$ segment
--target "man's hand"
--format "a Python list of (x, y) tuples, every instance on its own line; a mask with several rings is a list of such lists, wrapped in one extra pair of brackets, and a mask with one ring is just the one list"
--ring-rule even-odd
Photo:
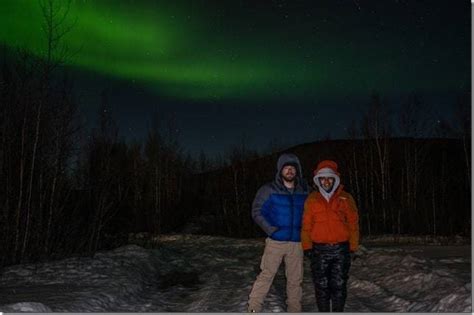
[(279, 228), (274, 226), (272, 226), (270, 230), (270, 234), (269, 235), (270, 237), (279, 230)]
[(313, 255), (312, 250), (313, 249), (308, 249), (304, 250), (304, 256), (310, 259), (311, 259)]

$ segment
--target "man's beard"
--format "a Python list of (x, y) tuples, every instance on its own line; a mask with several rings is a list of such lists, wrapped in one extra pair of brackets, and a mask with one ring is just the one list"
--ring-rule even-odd
[(296, 178), (296, 176), (295, 175), (291, 175), (291, 178), (287, 177), (289, 176), (282, 175), (282, 179), (287, 182), (295, 182)]

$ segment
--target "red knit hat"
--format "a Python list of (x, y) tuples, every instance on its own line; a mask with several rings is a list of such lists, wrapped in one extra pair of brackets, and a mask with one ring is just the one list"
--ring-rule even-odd
[(329, 168), (335, 172), (339, 177), (340, 175), (338, 171), (337, 172), (338, 167), (337, 163), (335, 161), (329, 160), (323, 160), (318, 164), (316, 168), (313, 172), (313, 174), (315, 177), (320, 170), (325, 168)]

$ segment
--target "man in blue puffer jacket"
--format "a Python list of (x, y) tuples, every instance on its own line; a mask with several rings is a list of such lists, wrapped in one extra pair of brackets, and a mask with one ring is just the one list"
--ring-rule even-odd
[(252, 205), (252, 217), (268, 236), (261, 262), (261, 271), (253, 285), (249, 298), (248, 307), (248, 312), (261, 312), (263, 303), (280, 265), (283, 259), (285, 266), (285, 272), (287, 280), (287, 312), (301, 312), (303, 268), (303, 253), (300, 238), (304, 205), (308, 192), (307, 185), (302, 176), (301, 166), (298, 158), (293, 154), (284, 154), (279, 157), (277, 164), (277, 172), (274, 181), (266, 184), (259, 189)]

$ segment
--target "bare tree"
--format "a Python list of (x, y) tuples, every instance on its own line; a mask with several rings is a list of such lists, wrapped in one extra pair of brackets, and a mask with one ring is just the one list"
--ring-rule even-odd
[(34, 118), (34, 137), (32, 147), (26, 203), (26, 216), (25, 229), (20, 257), (24, 257), (29, 238), (32, 209), (33, 183), (34, 184), (37, 159), (38, 146), (41, 134), (41, 124), (43, 121), (43, 108), (49, 100), (49, 92), (51, 77), (54, 70), (66, 60), (67, 54), (67, 48), (63, 43), (64, 38), (71, 28), (71, 26), (66, 27), (66, 19), (69, 13), (70, 1), (64, 7), (64, 3), (56, 0), (42, 0), (40, 3), (44, 21), (43, 30), (46, 40), (46, 45), (45, 56), (41, 63), (40, 72), (41, 77), (39, 91), (40, 95), (37, 99), (36, 108), (36, 112)]
[(145, 154), (147, 158), (148, 172), (150, 180), (151, 195), (152, 201), (152, 211), (151, 216), (152, 228), (155, 233), (161, 233), (162, 217), (162, 202), (164, 174), (164, 144), (159, 129), (157, 117), (156, 117), (152, 127), (149, 131), (147, 140), (145, 146)]
[(52, 136), (52, 148), (50, 153), (51, 159), (50, 165), (52, 177), (48, 185), (49, 200), (48, 201), (49, 205), (46, 211), (46, 231), (44, 234), (44, 242), (43, 249), (44, 255), (48, 255), (51, 250), (51, 239), (53, 232), (53, 222), (57, 216), (62, 213), (66, 204), (66, 201), (70, 194), (71, 189), (66, 177), (67, 163), (73, 149), (73, 138), (79, 129), (75, 122), (76, 104), (71, 100), (72, 88), (70, 81), (66, 76), (63, 81), (62, 89), (53, 109), (54, 116), (50, 133)]
[(464, 158), (466, 166), (466, 174), (469, 187), (469, 191), (471, 191), (471, 167), (470, 163), (471, 157), (471, 114), (470, 97), (470, 93), (464, 93), (462, 96), (458, 97), (455, 107), (455, 120), (457, 127), (456, 132), (461, 139), (463, 144)]
[(389, 209), (389, 189), (390, 189), (388, 180), (389, 176), (389, 151), (390, 119), (387, 105), (382, 100), (379, 95), (375, 94), (372, 97), (369, 109), (365, 117), (363, 126), (365, 135), (368, 140), (368, 143), (374, 147), (377, 161), (377, 167), (373, 170), (378, 186), (380, 189), (381, 199), (382, 221), (384, 229), (387, 227), (389, 214), (387, 213)]
[[(358, 129), (355, 121), (352, 121), (350, 126), (347, 131), (351, 145), (350, 145), (348, 158), (349, 162), (349, 179), (351, 186), (354, 191), (354, 196), (355, 194), (357, 204), (360, 206), (362, 205), (361, 200), (361, 194), (360, 185), (361, 187), (360, 180), (361, 182), (360, 175), (360, 170), (359, 161), (357, 157), (358, 149), (360, 145), (357, 141), (358, 137)], [(369, 214), (367, 211), (367, 220), (369, 220)], [(363, 221), (361, 219), (361, 224)], [(363, 215), (360, 216), (363, 218)]]
[(93, 212), (90, 224), (89, 243), (88, 250), (91, 255), (97, 250), (103, 230), (108, 221), (115, 215), (118, 209), (118, 204), (122, 201), (124, 194), (123, 188), (120, 185), (118, 177), (113, 167), (113, 152), (114, 148), (117, 144), (117, 135), (118, 131), (112, 118), (107, 94), (104, 90), (102, 93), (102, 104), (99, 111), (100, 119), (100, 128), (92, 135), (89, 151), (89, 171), (88, 175), (90, 188)]
[(424, 130), (426, 130), (429, 122), (427, 113), (428, 109), (422, 102), (417, 95), (413, 95), (406, 102), (402, 104), (398, 114), (398, 126), (400, 134), (406, 138), (403, 142), (403, 153), (400, 187), (401, 206), (397, 208), (396, 229), (398, 234), (402, 233), (402, 211), (407, 211), (410, 213), (417, 213), (417, 197), (419, 186), (419, 177), (423, 170), (423, 157), (426, 151), (426, 147), (422, 138)]

